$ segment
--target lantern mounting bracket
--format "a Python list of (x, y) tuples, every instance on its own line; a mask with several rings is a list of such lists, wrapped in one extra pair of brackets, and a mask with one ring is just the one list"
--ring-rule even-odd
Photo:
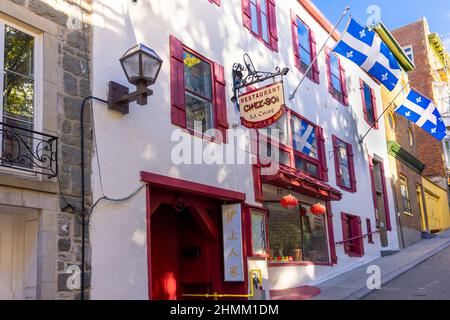
[(129, 92), (129, 88), (113, 81), (108, 82), (108, 109), (115, 110), (125, 115), (129, 113), (129, 103), (135, 101), (140, 105), (144, 105), (147, 104), (147, 97), (153, 95), (153, 91), (147, 88), (145, 84), (137, 86), (137, 90), (131, 93)]
[(278, 67), (275, 68), (275, 72), (271, 72), (259, 71), (255, 68), (251, 58), (246, 52), (243, 57), (244, 66), (240, 63), (234, 63), (232, 72), (233, 84), (233, 96), (231, 99), (232, 102), (237, 104), (238, 108), (237, 98), (239, 94), (239, 90), (246, 87), (265, 81), (272, 78), (273, 79), (278, 76), (283, 77), (289, 72), (289, 68), (285, 68), (281, 69)]

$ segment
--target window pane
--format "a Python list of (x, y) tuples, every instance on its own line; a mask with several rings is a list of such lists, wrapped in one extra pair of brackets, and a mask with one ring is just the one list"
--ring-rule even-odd
[(322, 262), (328, 262), (328, 251), (326, 225), (325, 215), (317, 216), (313, 215), (310, 210), (311, 205), (302, 204), (302, 207), (306, 209), (306, 214), (302, 216), (303, 230), (303, 258), (305, 261)]
[(254, 254), (260, 254), (258, 255), (266, 254), (266, 227), (265, 223), (264, 214), (258, 211), (251, 210), (251, 215), (252, 237), (252, 250)]
[(12, 27), (5, 25), (5, 38), (4, 67), (5, 69), (22, 75), (33, 79), (34, 69), (34, 38), (31, 36)]
[(332, 75), (332, 85), (335, 90), (339, 93), (342, 93), (341, 81), (340, 77), (335, 77), (337, 76)]
[(260, 141), (259, 146), (259, 156), (261, 160), (264, 164), (268, 164), (268, 159), (272, 160), (281, 164), (283, 164), (287, 166), (290, 166), (290, 153), (275, 147), (263, 141)]
[(300, 49), (300, 55), (301, 63), (306, 66), (305, 70), (306, 69), (308, 68), (312, 60), (311, 61), (311, 56), (309, 52), (307, 51), (302, 47)]
[(319, 175), (318, 166), (312, 163), (311, 163), (304, 159), (298, 156), (296, 156), (295, 159), (295, 165), (297, 170), (303, 171), (308, 173), (315, 177), (319, 177)]
[(267, 14), (267, 0), (260, 0), (260, 2), (261, 12)]
[(347, 146), (344, 142), (338, 141), (338, 145), (339, 151), (338, 155), (340, 172), (341, 176), (341, 182), (344, 187), (351, 188), (350, 171), (349, 165), (348, 152)]
[(203, 132), (213, 127), (212, 103), (186, 92), (185, 96), (186, 104), (186, 120), (187, 128), (194, 130), (195, 122), (200, 122), (202, 131)]
[(364, 94), (365, 106), (369, 123), (373, 123), (375, 121), (374, 112), (372, 101), (372, 94), (370, 88), (364, 82)]
[(297, 27), (298, 35), (298, 39), (300, 47), (304, 49), (309, 56), (310, 58), (310, 38), (309, 29), (299, 20), (297, 20), (298, 28)]
[(268, 19), (266, 15), (262, 13), (261, 16), (262, 33), (262, 37), (265, 42), (269, 42), (268, 24)]
[(287, 115), (285, 112), (279, 119), (279, 120), (274, 123), (266, 128), (258, 131), (265, 136), (270, 136), (275, 139), (278, 140), (280, 144), (289, 145), (290, 145), (288, 134)]
[(185, 87), (189, 90), (205, 98), (212, 99), (212, 78), (211, 65), (193, 54), (188, 52), (183, 52), (184, 65)]
[(257, 7), (255, 3), (251, 2), (250, 7), (251, 16), (252, 30), (254, 33), (259, 34), (258, 21), (258, 12)]
[(294, 149), (318, 160), (317, 144), (317, 140), (316, 127), (306, 121), (295, 116), (291, 116), (291, 124), (293, 144)]

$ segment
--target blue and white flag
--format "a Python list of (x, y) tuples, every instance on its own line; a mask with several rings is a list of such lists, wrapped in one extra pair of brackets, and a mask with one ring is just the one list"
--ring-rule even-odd
[(419, 93), (413, 90), (411, 90), (402, 105), (395, 109), (395, 111), (426, 131), (438, 140), (442, 140), (446, 135), (446, 127), (442, 118), (438, 110), (431, 100), (425, 97)]
[(378, 80), (390, 91), (394, 89), (398, 83), (401, 76), (401, 69), (395, 57), (387, 46), (375, 32), (366, 27), (361, 26), (352, 18), (351, 18), (344, 33), (339, 41), (334, 48), (333, 51), (349, 59)]
[(293, 139), (294, 149), (298, 150), (307, 155), (314, 157), (316, 156), (316, 132), (315, 127), (304, 120), (299, 121), (301, 122), (294, 122), (293, 135)]

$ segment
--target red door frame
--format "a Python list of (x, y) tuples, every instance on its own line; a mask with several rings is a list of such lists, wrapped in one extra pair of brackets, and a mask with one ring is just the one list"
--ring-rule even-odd
[[(148, 292), (148, 296), (151, 301), (152, 297), (152, 281), (151, 258), (151, 239), (150, 235), (151, 229), (151, 215), (159, 206), (165, 200), (161, 199), (156, 200), (151, 198), (151, 187), (166, 190), (172, 190), (178, 193), (186, 193), (211, 199), (238, 202), (244, 205), (246, 197), (245, 193), (242, 193), (211, 186), (174, 178), (147, 172), (140, 172), (141, 181), (147, 183), (146, 194), (146, 216), (147, 238)], [(247, 287), (247, 275), (245, 278), (245, 287)], [(245, 249), (244, 252), (244, 261), (245, 263), (246, 256)], [(243, 244), (247, 243), (244, 238), (243, 238)], [(245, 237), (245, 232), (243, 232), (243, 237)], [(242, 210), (244, 216), (244, 210)]]

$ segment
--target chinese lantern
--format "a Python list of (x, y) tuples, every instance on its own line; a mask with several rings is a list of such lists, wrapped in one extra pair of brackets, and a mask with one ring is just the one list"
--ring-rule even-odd
[(298, 204), (298, 202), (297, 198), (296, 198), (290, 194), (285, 196), (281, 199), (280, 203), (284, 208), (291, 209), (295, 208)]
[(326, 213), (326, 207), (322, 204), (318, 202), (318, 203), (315, 204), (311, 206), (311, 213), (317, 216), (322, 215)]

